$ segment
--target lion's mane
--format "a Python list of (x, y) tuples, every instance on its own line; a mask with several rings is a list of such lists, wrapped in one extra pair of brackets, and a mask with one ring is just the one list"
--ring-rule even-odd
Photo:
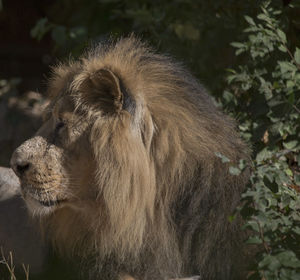
[[(81, 212), (67, 208), (58, 209), (47, 221), (47, 230), (59, 249), (88, 260), (93, 259), (98, 274), (104, 279), (111, 279), (123, 271), (139, 279), (166, 279), (185, 275), (200, 274), (205, 279), (233, 279), (240, 254), (241, 239), (239, 218), (230, 223), (228, 218), (238, 204), (248, 176), (246, 171), (238, 176), (231, 175), (228, 169), (229, 165), (236, 165), (240, 159), (248, 159), (249, 150), (241, 140), (235, 129), (235, 122), (217, 109), (204, 89), (189, 72), (169, 57), (157, 54), (139, 40), (132, 36), (113, 43), (99, 45), (79, 60), (57, 66), (50, 82), (49, 92), (53, 100), (65, 91), (73, 96), (77, 109), (81, 111), (87, 120), (93, 120), (90, 138), (93, 153), (98, 166), (95, 176), (95, 184), (98, 194), (93, 205), (86, 205)], [(90, 85), (83, 82), (100, 69), (109, 69), (121, 80), (123, 89), (127, 92), (127, 114), (120, 114), (116, 116), (100, 117), (100, 106)], [(230, 163), (223, 163), (215, 153), (219, 153), (230, 159)], [(107, 101), (101, 100), (104, 109)]]

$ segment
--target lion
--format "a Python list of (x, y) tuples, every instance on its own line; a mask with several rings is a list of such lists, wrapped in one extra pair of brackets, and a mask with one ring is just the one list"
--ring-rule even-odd
[[(229, 217), (237, 206), (249, 176), (247, 170), (238, 175), (231, 175), (228, 167), (237, 164), (242, 160), (249, 161), (249, 148), (238, 135), (235, 122), (220, 111), (200, 84), (182, 65), (165, 55), (158, 54), (134, 35), (120, 39), (100, 44), (75, 61), (71, 60), (54, 67), (49, 83), (48, 93), (51, 100), (44, 117), (44, 123), (35, 136), (18, 147), (12, 155), (11, 166), (20, 179), (24, 198), (31, 215), (41, 220), (42, 228), (59, 252), (87, 264), (90, 279), (172, 279), (200, 274), (201, 279), (238, 279), (243, 258), (240, 218), (229, 221)], [(230, 161), (223, 163), (217, 153), (227, 157)]]

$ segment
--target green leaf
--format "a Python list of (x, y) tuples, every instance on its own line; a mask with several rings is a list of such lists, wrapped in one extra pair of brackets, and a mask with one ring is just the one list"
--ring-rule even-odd
[(285, 33), (281, 30), (279, 29), (277, 29), (277, 33), (282, 42), (285, 43), (287, 42)]
[(300, 268), (300, 261), (296, 256), (294, 252), (290, 251), (285, 251), (276, 255), (277, 258), (281, 264), (287, 267), (296, 268)]
[(245, 46), (245, 44), (238, 42), (234, 42), (230, 43), (230, 45), (236, 48), (244, 48)]
[(259, 264), (260, 269), (261, 268), (268, 267), (270, 269), (274, 270), (278, 269), (281, 265), (277, 258), (275, 256), (267, 255), (266, 255)]
[(283, 45), (280, 45), (278, 48), (279, 50), (285, 53), (287, 52), (287, 48)]
[(239, 162), (239, 165), (238, 166), (240, 170), (244, 170), (247, 166), (247, 162), (244, 160), (242, 158)]
[(286, 87), (289, 88), (293, 88), (295, 85), (294, 81), (290, 80), (288, 80), (286, 84)]
[(295, 148), (299, 145), (299, 141), (297, 140), (293, 140), (288, 142), (283, 142), (283, 146), (287, 149), (289, 150), (293, 150)]
[(246, 242), (248, 244), (262, 244), (262, 240), (257, 236), (253, 236), (249, 238), (248, 239)]
[(264, 184), (274, 193), (277, 193), (278, 191), (278, 186), (276, 182), (274, 181), (270, 181), (268, 177), (266, 176), (264, 176), (263, 179)]
[(198, 40), (200, 36), (200, 31), (196, 28), (190, 23), (186, 23), (184, 24), (175, 24), (173, 27), (175, 31), (175, 32), (179, 38), (184, 39), (194, 40)]
[(278, 63), (280, 67), (281, 73), (284, 74), (288, 72), (295, 72), (297, 71), (297, 67), (293, 64), (291, 62), (283, 61), (279, 61)]
[(231, 215), (228, 217), (228, 220), (231, 224), (235, 219), (236, 221), (236, 216), (235, 215)]
[(300, 227), (298, 226), (294, 226), (296, 227), (293, 227), (292, 231), (300, 236)]
[(46, 33), (52, 28), (52, 25), (49, 23), (47, 18), (41, 18), (31, 30), (31, 32), (30, 33), (32, 37), (37, 39), (39, 41), (43, 38)]
[(241, 171), (239, 168), (232, 166), (230, 166), (229, 169), (230, 174), (235, 175), (235, 176), (240, 175)]
[(265, 14), (260, 14), (256, 17), (259, 19), (270, 23), (271, 22), (270, 17)]
[[(249, 221), (248, 220), (247, 225), (250, 229), (254, 231), (259, 232), (259, 227), (256, 221)], [(253, 215), (253, 212), (252, 213)]]
[(257, 154), (256, 159), (257, 162), (260, 163), (263, 161), (268, 159), (272, 157), (272, 152), (270, 151), (266, 148), (262, 150)]
[(222, 163), (225, 163), (230, 162), (230, 159), (229, 159), (224, 155), (218, 152), (217, 152), (214, 154), (222, 160)]
[(80, 39), (84, 39), (87, 34), (87, 32), (86, 28), (85, 28), (81, 26), (77, 26), (79, 27), (75, 27), (70, 30), (69, 34), (70, 38), (79, 40)]
[(289, 176), (293, 176), (293, 173), (290, 168), (286, 168), (288, 169), (285, 169), (285, 173)]
[(294, 55), (294, 58), (296, 62), (296, 63), (300, 65), (300, 49), (298, 48), (297, 47)]
[(254, 20), (250, 17), (246, 15), (244, 17), (247, 22), (251, 25), (255, 26), (255, 24)]

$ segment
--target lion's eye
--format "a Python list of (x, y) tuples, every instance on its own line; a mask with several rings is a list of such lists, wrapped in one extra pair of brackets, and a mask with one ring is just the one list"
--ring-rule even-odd
[(54, 130), (52, 142), (53, 144), (57, 144), (60, 140), (60, 132), (65, 125), (65, 123), (61, 120), (59, 120), (56, 125), (56, 126)]
[(56, 125), (54, 133), (56, 135), (58, 135), (59, 131), (65, 126), (65, 123), (61, 120), (59, 120), (59, 121)]

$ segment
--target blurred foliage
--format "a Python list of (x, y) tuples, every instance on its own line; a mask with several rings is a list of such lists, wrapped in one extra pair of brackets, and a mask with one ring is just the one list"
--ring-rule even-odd
[(259, 245), (263, 248), (257, 253), (256, 261), (249, 279), (288, 279), (292, 280), (300, 279), (300, 153), (300, 48), (290, 43), (286, 33), (282, 28), (286, 27), (285, 19), (282, 15), (282, 10), (272, 5), (270, 1), (264, 1), (261, 7), (261, 12), (254, 18), (245, 16), (248, 26), (244, 31), (248, 38), (241, 42), (235, 42), (231, 44), (236, 50), (236, 55), (243, 55), (248, 64), (243, 64), (231, 70), (227, 79), (229, 86), (223, 95), (223, 104), (231, 113), (239, 119), (239, 127), (243, 137), (253, 144), (253, 164), (250, 182), (251, 186), (243, 196), (245, 204), (240, 210), (247, 222), (245, 227), (250, 229), (253, 233), (247, 243)]
[(8, 96), (16, 96), (18, 91), (17, 88), (17, 87), (21, 81), (21, 79), (19, 78), (12, 78), (9, 80), (0, 79), (0, 101), (4, 100), (2, 99), (7, 99)]
[[(253, 234), (247, 242), (259, 246), (255, 264), (250, 268), (249, 279), (300, 279), (300, 154), (300, 0), (291, 1), (231, 0), (226, 1), (158, 0), (129, 1), (113, 0), (63, 0), (51, 2), (47, 7), (45, 16), (37, 21), (30, 34), (39, 41), (48, 36), (55, 43), (54, 52), (56, 56), (63, 57), (70, 53), (76, 57), (88, 46), (110, 37), (118, 37), (134, 32), (164, 53), (169, 53), (187, 65), (212, 93), (225, 110), (239, 121), (239, 128), (242, 135), (253, 147), (253, 162), (250, 182), (251, 186), (244, 195), (245, 204), (239, 211), (247, 221), (245, 227), (252, 230)], [(231, 166), (230, 173), (238, 175), (246, 165), (241, 161), (238, 167)], [(222, 155), (218, 154), (222, 161), (227, 161)], [(226, 80), (225, 68), (228, 72)]]
[[(219, 0), (211, 1), (176, 0), (172, 1), (145, 0), (141, 1), (135, 0), (126, 1), (116, 0), (64, 0), (56, 1), (50, 5), (46, 12), (46, 17), (40, 19), (32, 30), (31, 35), (40, 40), (44, 35), (50, 36), (55, 43), (55, 49), (56, 55), (69, 55), (70, 51), (74, 56), (78, 56), (88, 45), (109, 37), (118, 37), (134, 32), (165, 53), (169, 53), (188, 65), (207, 87), (216, 95), (220, 95), (224, 86), (224, 69), (232, 65), (235, 61), (234, 53), (229, 43), (239, 37), (246, 25), (242, 15), (249, 13), (254, 16), (258, 11), (260, 0), (245, 1), (233, 0), (223, 1)], [(277, 5), (281, 5), (281, 1), (277, 0)]]

